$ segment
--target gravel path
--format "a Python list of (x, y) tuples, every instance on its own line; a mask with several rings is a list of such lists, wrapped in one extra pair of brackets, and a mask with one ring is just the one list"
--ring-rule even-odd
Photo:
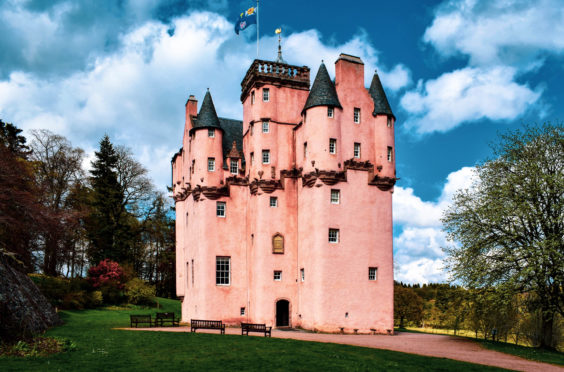
[[(272, 337), (310, 341), (344, 344), (397, 351), (402, 352), (457, 360), (515, 370), (536, 372), (543, 371), (557, 371), (564, 372), (564, 368), (555, 365), (527, 360), (516, 356), (482, 348), (478, 343), (466, 338), (442, 335), (402, 332), (394, 336), (380, 335), (351, 335), (311, 333), (300, 331), (288, 331), (272, 330)], [(158, 331), (175, 332), (190, 332), (190, 327), (164, 327), (162, 328), (120, 328), (130, 330)], [(241, 334), (240, 328), (226, 328), (226, 334)], [(198, 332), (219, 333), (218, 331), (197, 330)]]

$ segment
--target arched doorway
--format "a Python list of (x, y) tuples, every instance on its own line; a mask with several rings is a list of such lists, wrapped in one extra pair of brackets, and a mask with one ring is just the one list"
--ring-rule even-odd
[(289, 300), (285, 300), (281, 299), (283, 300), (278, 300), (276, 303), (276, 326), (279, 327), (287, 327), (290, 325), (289, 322)]

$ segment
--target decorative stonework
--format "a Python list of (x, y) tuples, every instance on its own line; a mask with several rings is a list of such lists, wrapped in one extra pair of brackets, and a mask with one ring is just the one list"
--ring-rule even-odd
[(388, 177), (379, 177), (377, 174), (369, 183), (369, 185), (373, 185), (377, 186), (380, 190), (384, 191), (388, 191), (393, 188), (395, 184), (397, 179), (396, 178)]
[(282, 234), (278, 233), (277, 233), (273, 236), (272, 241), (272, 253), (275, 254), (284, 254), (284, 238)]
[(259, 188), (264, 192), (267, 193), (271, 193), (275, 191), (277, 189), (283, 189), (282, 185), (280, 181), (281, 180), (258, 180), (256, 179), (249, 184), (251, 194), (254, 195), (256, 194)]

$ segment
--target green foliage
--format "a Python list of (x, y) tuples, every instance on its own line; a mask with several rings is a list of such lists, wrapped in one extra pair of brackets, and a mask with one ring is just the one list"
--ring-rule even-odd
[(400, 285), (396, 285), (394, 288), (394, 317), (399, 320), (399, 327), (402, 328), (406, 326), (405, 321), (412, 323), (416, 326), (420, 325), (423, 318), (423, 301), (421, 297), (416, 294), (413, 290), (404, 287)]
[(27, 341), (20, 340), (14, 344), (6, 344), (0, 345), (0, 356), (11, 356), (27, 358), (30, 357), (44, 357), (49, 355), (63, 352), (76, 350), (76, 344), (72, 341), (68, 339), (59, 337), (49, 337), (39, 336)]
[(155, 287), (147, 284), (142, 280), (138, 278), (134, 278), (125, 284), (125, 293), (129, 303), (132, 304), (149, 305), (154, 303), (155, 293)]
[[(242, 337), (238, 335), (224, 335), (200, 333), (150, 332), (125, 331), (112, 329), (129, 325), (130, 309), (120, 311), (98, 310), (66, 311), (62, 314), (65, 324), (49, 331), (47, 335), (68, 338), (76, 344), (75, 352), (53, 355), (48, 358), (18, 358), (0, 357), (0, 370), (5, 371), (50, 371), (67, 370), (80, 366), (80, 371), (130, 371), (181, 370), (223, 371), (228, 370), (263, 371), (268, 370), (289, 371), (293, 370), (312, 371), (340, 370), (345, 371), (387, 371), (442, 370), (477, 371), (500, 370), (492, 367), (450, 360), (354, 346), (262, 337)], [(180, 302), (159, 298), (162, 309), (142, 310), (153, 315), (158, 311), (180, 313)]]
[(88, 293), (91, 289), (89, 284), (84, 278), (72, 278), (72, 279), (50, 276), (42, 274), (29, 274), (29, 276), (38, 287), (44, 296), (50, 301), (52, 305), (62, 309), (83, 309), (91, 306), (88, 297)]
[(443, 224), (450, 240), (457, 243), (446, 249), (448, 266), (454, 278), (471, 288), (501, 288), (512, 293), (532, 293), (530, 306), (541, 311), (542, 321), (540, 345), (544, 347), (554, 347), (553, 327), (556, 315), (564, 315), (564, 241), (561, 236), (564, 229), (564, 139), (564, 127), (561, 123), (526, 128), (525, 132), (516, 131), (501, 136), (499, 144), (494, 147), (495, 159), (488, 161), (477, 167), (475, 182), (470, 189), (460, 191), (455, 195), (452, 205), (443, 217)]
[(103, 295), (102, 291), (98, 290), (94, 291), (93, 291), (88, 294), (88, 303), (90, 308), (95, 308), (101, 306), (103, 303)]

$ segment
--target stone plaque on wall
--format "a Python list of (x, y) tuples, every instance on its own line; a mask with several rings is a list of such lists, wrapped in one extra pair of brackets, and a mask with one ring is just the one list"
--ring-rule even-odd
[(282, 235), (281, 234), (277, 234), (273, 236), (272, 241), (272, 253), (277, 254), (284, 254), (284, 239)]

